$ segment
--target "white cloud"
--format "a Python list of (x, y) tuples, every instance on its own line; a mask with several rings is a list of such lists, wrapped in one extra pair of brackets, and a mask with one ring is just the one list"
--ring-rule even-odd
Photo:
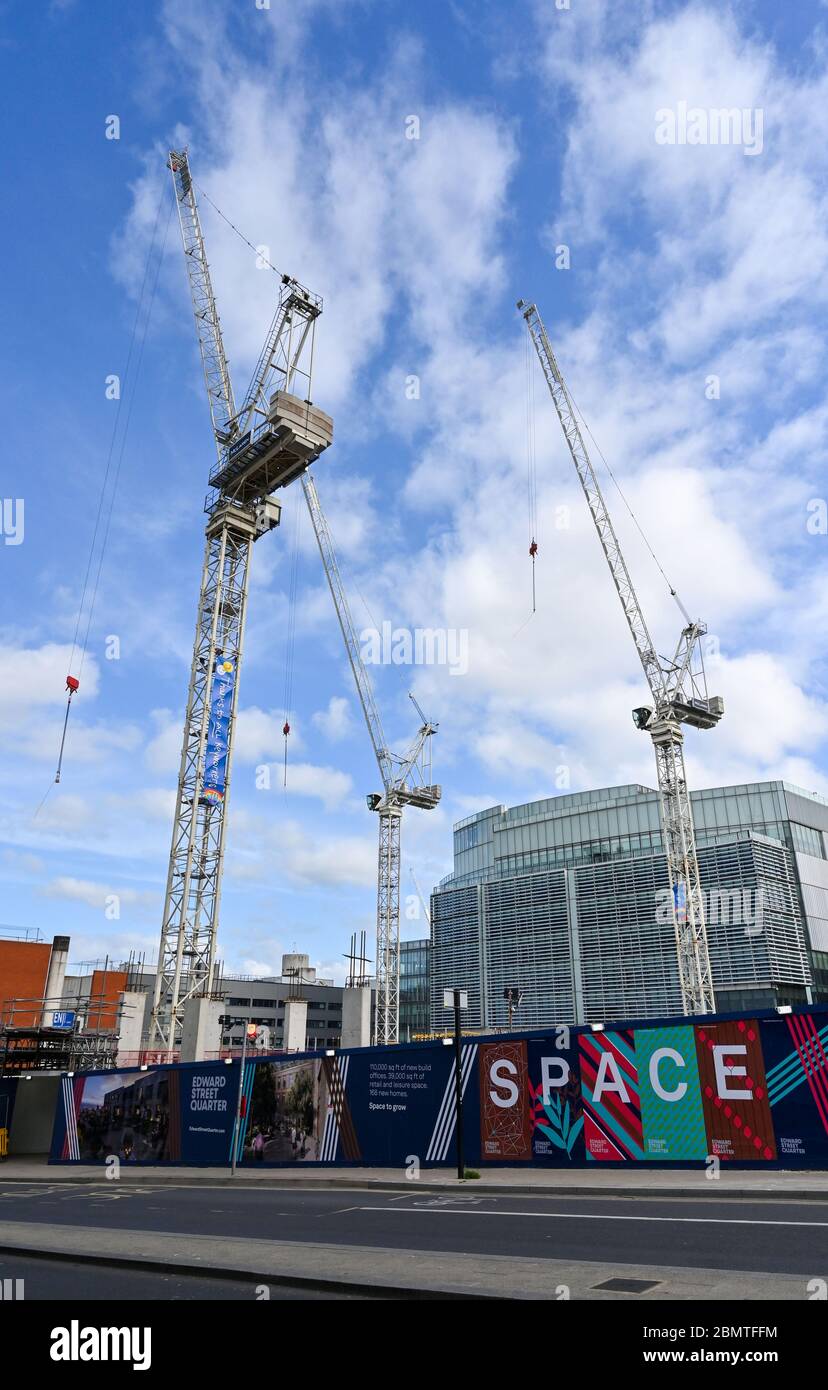
[[(65, 707), (67, 697), (66, 686), (67, 673), (77, 675), (80, 654), (75, 654), (74, 670), (70, 672), (71, 645), (49, 642), (38, 648), (25, 648), (6, 643), (0, 649), (0, 712), (4, 717), (13, 719), (20, 716), (24, 710), (34, 707)], [(97, 663), (94, 658), (87, 656), (80, 688), (73, 698), (73, 705), (78, 708), (98, 695), (99, 676)]]
[(327, 810), (331, 810), (341, 805), (352, 789), (352, 779), (348, 774), (333, 768), (305, 763), (292, 763), (289, 758), (287, 769), (287, 778), (285, 786), (283, 765), (274, 764), (272, 768), (273, 778), (279, 789), (289, 796), (295, 795), (316, 798), (323, 802)]
[(279, 975), (279, 969), (270, 962), (247, 958), (242, 961), (241, 970), (243, 974), (260, 977), (269, 977)]
[(285, 876), (294, 885), (315, 885), (322, 888), (339, 887), (367, 887), (376, 878), (376, 843), (373, 837), (347, 834), (328, 833), (320, 826), (304, 826), (297, 821), (281, 818), (275, 826), (261, 815), (237, 807), (233, 814), (231, 839), (225, 871), (231, 878), (245, 882), (278, 881)]
[(349, 701), (343, 697), (337, 696), (331, 696), (326, 710), (316, 712), (312, 717), (313, 722), (323, 733), (326, 738), (333, 742), (339, 742), (352, 732), (353, 725), (351, 717)]
[[(283, 733), (285, 717), (274, 710), (267, 712), (255, 707), (244, 707), (239, 712), (235, 734), (234, 759), (240, 763), (263, 763), (283, 752), (285, 737)], [(302, 740), (293, 720), (290, 720), (290, 752), (302, 748)]]
[(105, 913), (115, 914), (111, 919), (116, 921), (121, 906), (153, 909), (159, 906), (158, 895), (152, 892), (113, 886), (67, 876), (60, 876), (47, 883), (41, 890), (44, 896), (78, 902)]
[(373, 885), (376, 879), (376, 844), (373, 838), (345, 835), (321, 838), (289, 829), (286, 841), (284, 867), (293, 878), (303, 882), (326, 886), (348, 885), (366, 887)]
[(39, 856), (11, 849), (5, 849), (2, 853), (3, 862), (10, 866), (12, 870), (35, 876), (41, 876), (45, 868), (45, 861)]

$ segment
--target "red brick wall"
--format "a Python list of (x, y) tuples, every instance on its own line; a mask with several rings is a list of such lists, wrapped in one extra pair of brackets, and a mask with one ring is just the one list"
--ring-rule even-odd
[(14, 999), (42, 999), (46, 991), (51, 950), (51, 943), (43, 943), (7, 940), (0, 940), (0, 1017), (16, 1026), (27, 1027), (39, 1024), (42, 1012), (38, 1008), (16, 1009), (13, 1018), (10, 1017), (9, 1002)]
[(95, 970), (92, 976), (87, 1026), (93, 1030), (104, 1031), (114, 1031), (117, 1023), (118, 1001), (121, 993), (127, 988), (127, 972), (123, 970)]

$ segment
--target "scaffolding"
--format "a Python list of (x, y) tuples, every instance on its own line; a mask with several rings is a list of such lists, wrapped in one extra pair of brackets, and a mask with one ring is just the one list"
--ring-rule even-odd
[(60, 997), (40, 996), (5, 1000), (0, 1008), (0, 1074), (39, 1071), (110, 1070), (116, 1066), (119, 1044), (119, 1028), (124, 1006), (123, 1000), (107, 997), (105, 982), (103, 990), (95, 994), (84, 991), (64, 992)]

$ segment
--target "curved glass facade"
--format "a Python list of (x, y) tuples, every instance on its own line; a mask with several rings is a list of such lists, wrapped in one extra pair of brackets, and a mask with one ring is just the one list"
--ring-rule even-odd
[[(524, 994), (516, 1024), (529, 1027), (681, 1012), (673, 929), (656, 791), (634, 784), (552, 797), (508, 809), (499, 805), (463, 820), (454, 829), (454, 870), (432, 895), (432, 1027), (442, 1027), (442, 990), (459, 985), (469, 990), (468, 1026), (501, 1027), (507, 1017), (504, 989), (518, 987)], [(720, 1009), (767, 1005), (828, 996), (828, 800), (778, 781), (705, 790), (692, 794), (715, 986)]]

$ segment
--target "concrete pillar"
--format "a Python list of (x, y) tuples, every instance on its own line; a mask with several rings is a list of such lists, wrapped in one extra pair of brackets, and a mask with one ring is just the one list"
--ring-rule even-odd
[(62, 1000), (70, 943), (69, 936), (55, 936), (53, 940), (45, 989), (44, 1008), (41, 1022), (43, 1026), (51, 1026), (53, 1012), (62, 1008)]
[(221, 1047), (222, 1025), (219, 1021), (226, 1012), (226, 1003), (222, 1000), (196, 997), (189, 1000), (185, 1007), (182, 1023), (182, 1035), (180, 1053), (180, 1062), (193, 1062), (206, 1060), (209, 1054), (217, 1054)]
[(134, 1066), (139, 1064), (142, 1045), (146, 996), (144, 992), (125, 992), (120, 997), (118, 1024), (118, 1049), (115, 1062), (119, 1066)]
[(306, 1051), (308, 999), (288, 998), (285, 1007), (283, 1038), (283, 1046), (286, 1051)]
[(344, 988), (342, 999), (342, 1012), (341, 1047), (365, 1047), (370, 1045), (371, 1037), (371, 991), (369, 987)]

